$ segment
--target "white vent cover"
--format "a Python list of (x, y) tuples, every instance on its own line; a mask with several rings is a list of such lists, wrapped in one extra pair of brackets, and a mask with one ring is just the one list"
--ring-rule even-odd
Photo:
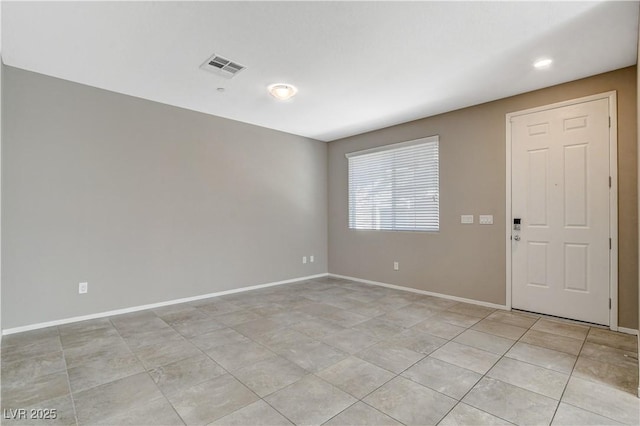
[(202, 64), (200, 68), (214, 73), (221, 76), (229, 79), (233, 77), (246, 68), (246, 67), (230, 60), (215, 54), (214, 54)]

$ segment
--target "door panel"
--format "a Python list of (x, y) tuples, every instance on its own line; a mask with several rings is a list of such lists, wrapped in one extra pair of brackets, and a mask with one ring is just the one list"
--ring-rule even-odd
[(521, 239), (512, 241), (512, 307), (520, 309), (608, 325), (609, 318), (609, 105), (607, 98), (553, 109), (512, 117), (512, 218), (521, 218), (521, 230), (512, 232)]

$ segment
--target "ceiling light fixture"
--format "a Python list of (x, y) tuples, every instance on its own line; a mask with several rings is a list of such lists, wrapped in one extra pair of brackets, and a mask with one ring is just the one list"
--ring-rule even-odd
[(553, 60), (548, 58), (544, 58), (546, 59), (541, 59), (534, 62), (533, 66), (537, 69), (545, 69), (549, 67), (552, 64)]
[(270, 94), (274, 97), (279, 100), (284, 101), (288, 100), (295, 96), (298, 90), (297, 88), (291, 85), (282, 83), (272, 84), (272, 85), (268, 86), (268, 90)]

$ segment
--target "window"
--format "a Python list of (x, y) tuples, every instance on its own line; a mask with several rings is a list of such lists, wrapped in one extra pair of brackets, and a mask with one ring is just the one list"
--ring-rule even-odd
[(438, 231), (439, 224), (439, 136), (430, 137), (347, 154), (349, 173), (349, 228), (363, 230), (420, 231)]

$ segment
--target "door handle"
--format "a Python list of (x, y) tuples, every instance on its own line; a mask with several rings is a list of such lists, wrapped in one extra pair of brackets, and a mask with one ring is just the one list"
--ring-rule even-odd
[(520, 239), (521, 239), (519, 235), (516, 235), (512, 238), (516, 241), (520, 241)]

